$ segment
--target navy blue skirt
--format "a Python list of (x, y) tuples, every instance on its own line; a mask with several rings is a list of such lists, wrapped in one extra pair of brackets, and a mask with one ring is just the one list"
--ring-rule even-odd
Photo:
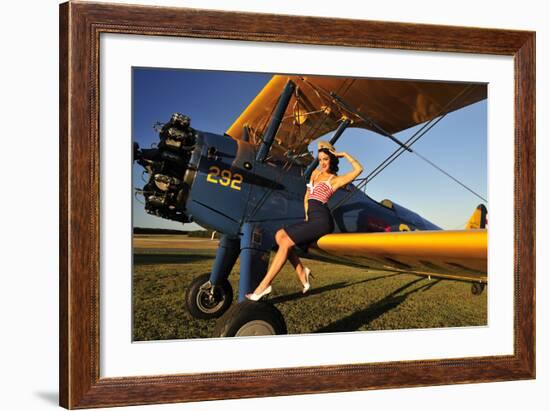
[(308, 246), (315, 242), (324, 235), (331, 233), (334, 229), (334, 223), (329, 208), (324, 204), (319, 201), (310, 199), (308, 202), (308, 220), (284, 228), (285, 231), (297, 246), (307, 251)]

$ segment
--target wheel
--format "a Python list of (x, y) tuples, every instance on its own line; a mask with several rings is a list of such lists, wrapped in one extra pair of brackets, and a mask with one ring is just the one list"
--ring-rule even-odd
[(473, 295), (481, 295), (484, 290), (485, 286), (483, 283), (472, 283), (471, 291)]
[(214, 337), (254, 336), (263, 335), (279, 335), (288, 333), (283, 316), (277, 308), (271, 304), (260, 301), (256, 302), (247, 300), (233, 306), (217, 321), (214, 331)]
[(186, 307), (192, 316), (199, 319), (210, 319), (220, 317), (231, 305), (233, 298), (233, 291), (230, 283), (226, 280), (221, 284), (214, 286), (211, 285), (209, 280), (210, 274), (206, 273), (199, 276), (193, 280), (187, 290), (185, 298)]

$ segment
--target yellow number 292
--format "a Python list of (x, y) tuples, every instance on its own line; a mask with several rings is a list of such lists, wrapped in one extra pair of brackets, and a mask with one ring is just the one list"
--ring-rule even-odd
[(211, 166), (207, 175), (207, 181), (214, 184), (219, 184), (226, 187), (228, 186), (232, 189), (240, 191), (241, 187), (240, 185), (243, 181), (243, 176), (237, 173), (233, 173), (229, 170), (222, 170), (216, 166)]

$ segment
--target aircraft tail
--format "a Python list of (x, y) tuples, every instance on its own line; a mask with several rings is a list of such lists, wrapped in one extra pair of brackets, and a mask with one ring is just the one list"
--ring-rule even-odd
[(470, 229), (483, 229), (487, 227), (487, 209), (484, 204), (479, 204), (466, 225), (465, 229), (469, 230)]

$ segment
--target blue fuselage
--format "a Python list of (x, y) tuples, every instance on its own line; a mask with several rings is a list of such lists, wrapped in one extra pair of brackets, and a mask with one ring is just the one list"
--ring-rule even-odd
[[(248, 142), (235, 140), (230, 137), (208, 133), (199, 133), (196, 146), (190, 158), (188, 168), (194, 171), (184, 211), (191, 220), (203, 226), (235, 238), (242, 234), (242, 225), (248, 223), (260, 224), (265, 231), (274, 233), (280, 228), (304, 220), (304, 199), (306, 184), (303, 165), (293, 163), (285, 158), (269, 158), (263, 162), (256, 162), (256, 147)], [(338, 190), (329, 201), (335, 223), (335, 232), (370, 232), (416, 230), (434, 230), (439, 228), (417, 214), (398, 205), (387, 201), (380, 203), (372, 199), (362, 191), (351, 184)]]

